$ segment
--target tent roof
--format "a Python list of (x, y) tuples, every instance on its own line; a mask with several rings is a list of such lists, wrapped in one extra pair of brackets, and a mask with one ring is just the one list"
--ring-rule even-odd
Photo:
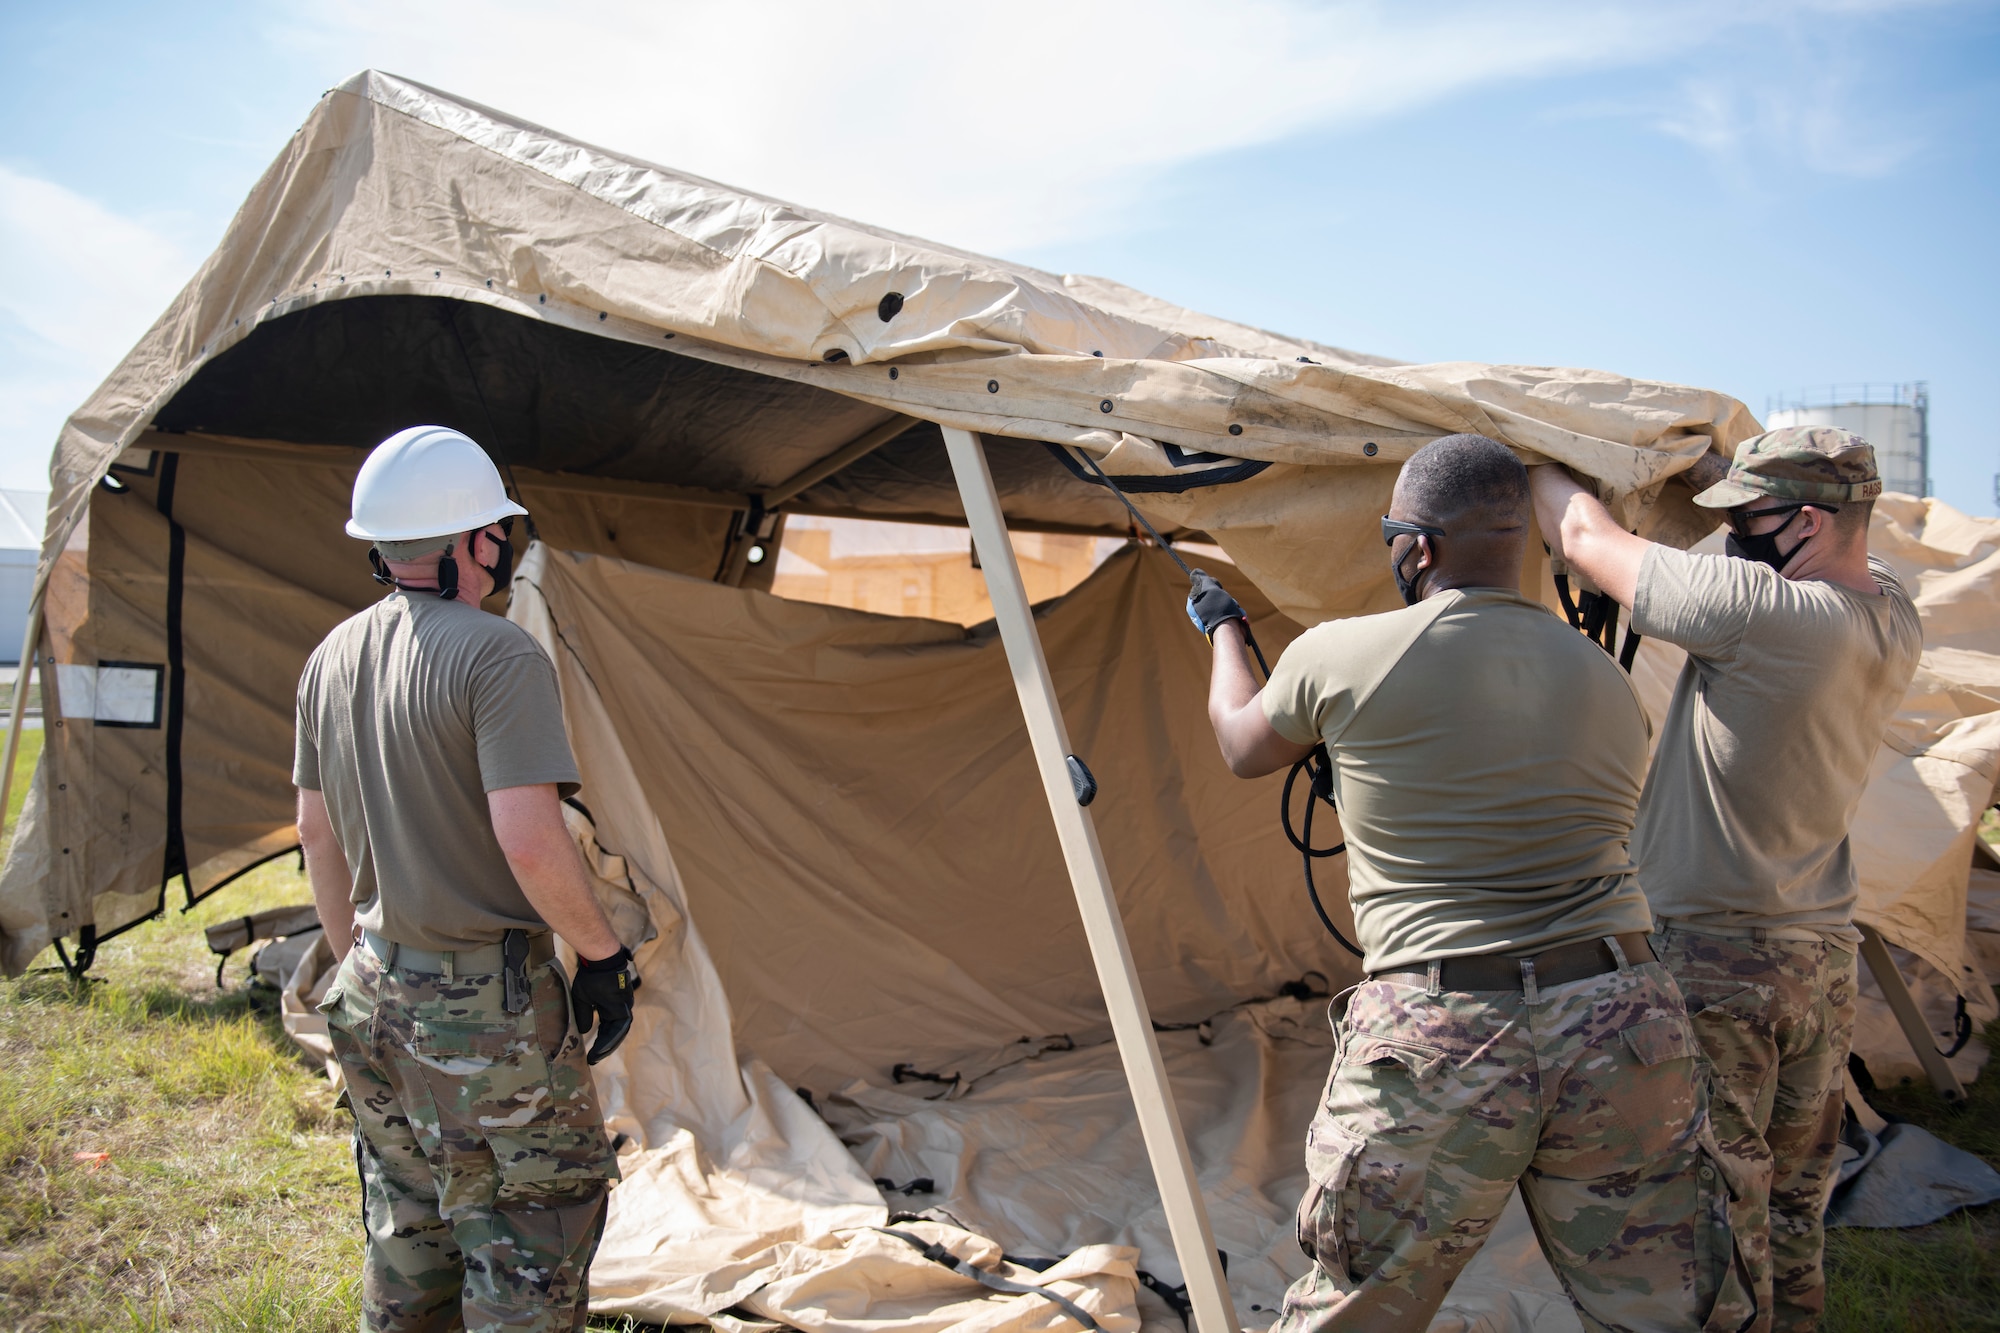
[[(1723, 395), (1587, 372), (1458, 365), (1413, 367), (1192, 312), (1099, 278), (1052, 275), (763, 197), (608, 151), (384, 73), (366, 71), (327, 94), (257, 185), (201, 271), (65, 429), (51, 468), (56, 493), (44, 563), (80, 513), (80, 497), (126, 447), (169, 444), (182, 451), (301, 447), (343, 460), (414, 420), (462, 427), (512, 468), (734, 507), (800, 487), (792, 509), (878, 518), (955, 520), (959, 500), (932, 423), (1084, 448), (1107, 458), (1112, 472), (1166, 472), (1151, 488), (1180, 490), (1247, 464), (1392, 465), (1435, 435), (1470, 428), (1581, 466), (1626, 491), (1658, 481), (1715, 441), (1727, 448), (1756, 425)], [(995, 449), (994, 469), (1011, 522), (1122, 533), (1128, 523), (1113, 499), (1043, 448)], [(821, 479), (813, 467), (859, 456)]]

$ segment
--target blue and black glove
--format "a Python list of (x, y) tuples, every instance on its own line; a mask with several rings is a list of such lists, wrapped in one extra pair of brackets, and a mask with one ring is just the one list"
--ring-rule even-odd
[(1216, 579), (1200, 568), (1192, 571), (1192, 587), (1187, 602), (1187, 612), (1191, 621), (1212, 643), (1215, 630), (1230, 620), (1248, 621), (1247, 614), (1234, 597), (1226, 591)]
[(593, 961), (579, 957), (576, 976), (571, 985), (573, 1015), (579, 1034), (588, 1034), (598, 1018), (603, 1019), (598, 1035), (586, 1057), (588, 1064), (595, 1065), (615, 1051), (628, 1034), (633, 1022), (634, 993), (640, 984), (629, 949), (622, 947), (609, 958)]

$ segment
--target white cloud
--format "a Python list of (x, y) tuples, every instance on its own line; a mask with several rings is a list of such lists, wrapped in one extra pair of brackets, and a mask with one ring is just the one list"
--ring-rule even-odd
[(194, 261), (181, 248), (151, 228), (50, 181), (0, 166), (0, 396), (8, 405), (8, 422), (0, 449), (0, 483), (44, 486), (46, 459), (63, 421), (113, 368), (162, 311), (194, 269)]

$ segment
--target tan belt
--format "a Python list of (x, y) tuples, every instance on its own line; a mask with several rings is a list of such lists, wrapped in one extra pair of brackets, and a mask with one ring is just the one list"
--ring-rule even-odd
[[(505, 967), (503, 944), (499, 942), (468, 949), (441, 951), (426, 950), (390, 941), (373, 931), (356, 928), (369, 950), (386, 966), (420, 974), (437, 975), (452, 978), (497, 974)], [(545, 931), (528, 936), (528, 967), (538, 967), (554, 958), (553, 932)]]
[(1655, 960), (1647, 934), (1636, 932), (1613, 936), (1623, 954), (1622, 960), (1604, 939), (1588, 940), (1554, 948), (1532, 956), (1482, 955), (1448, 958), (1417, 968), (1396, 969), (1370, 974), (1370, 980), (1392, 979), (1409, 984), (1431, 985), (1431, 966), (1437, 966), (1439, 987), (1452, 991), (1525, 991), (1530, 968), (1535, 987), (1556, 986)]

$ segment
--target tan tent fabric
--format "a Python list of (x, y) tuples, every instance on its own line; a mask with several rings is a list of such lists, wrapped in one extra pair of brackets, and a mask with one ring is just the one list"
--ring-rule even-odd
[[(550, 553), (535, 581), (557, 628), (558, 666), (603, 698), (647, 805), (656, 812), (731, 1000), (738, 1039), (795, 1083), (823, 1091), (857, 1078), (886, 1082), (898, 1063), (931, 1071), (1057, 1033), (1085, 1043), (1107, 1037), (1102, 1002), (1052, 828), (1042, 805), (1004, 654), (992, 632), (781, 601), (612, 560)], [(1130, 548), (1039, 621), (1076, 747), (1101, 784), (1094, 810), (1151, 1005), (1160, 1021), (1193, 1021), (1303, 976), (1352, 980), (1353, 965), (1323, 932), (1298, 887), (1297, 859), (1276, 829), (1279, 778), (1242, 783), (1224, 769), (1205, 718), (1208, 646), (1184, 619), (1184, 580), (1162, 553)], [(1266, 611), (1259, 634), (1275, 654), (1297, 629)], [(1334, 868), (1326, 892), (1339, 903), (1345, 886)]]
[[(827, 1329), (1056, 1326), (1020, 1298), (973, 1298), (929, 1272), (931, 1296), (897, 1305), (918, 1272), (870, 1231), (889, 1211), (869, 1173), (794, 1088), (806, 1086), (874, 1163), (914, 1170), (930, 1134), (1005, 1122), (1008, 1087), (1089, 1077), (1104, 1053), (1102, 1010), (997, 643), (980, 631), (785, 603), (754, 591), (716, 585), (736, 531), (792, 478), (882, 431), (887, 442), (792, 497), (791, 511), (950, 521), (961, 512), (935, 423), (983, 431), (1010, 522), (1122, 535), (1126, 513), (1061, 447), (1096, 455), (1158, 523), (1221, 543), (1274, 651), (1297, 623), (1387, 606), (1391, 593), (1375, 525), (1400, 459), (1441, 433), (1476, 429), (1594, 476), (1626, 522), (1682, 546), (1708, 530), (1674, 473), (1757, 430), (1742, 404), (1717, 393), (1578, 369), (1396, 364), (1199, 315), (1100, 279), (1053, 276), (763, 198), (597, 148), (372, 71), (327, 94), (245, 202), (214, 254), (59, 437), (43, 558), (51, 731), (0, 886), (0, 968), (18, 973), (56, 936), (108, 935), (156, 912), (173, 875), (196, 897), (291, 843), (291, 696), (306, 653), (333, 623), (377, 594), (340, 523), (360, 449), (413, 420), (446, 420), (483, 439), (537, 515), (544, 542), (511, 607), (555, 656), (587, 789), (587, 854), (648, 978), (631, 1042), (596, 1072), (615, 1126), (634, 1143), (596, 1276), (601, 1305), (642, 1315)], [(1311, 1096), (1314, 1039), (1271, 1036), (1287, 981), (1353, 976), (1301, 901), (1295, 860), (1274, 827), (1275, 782), (1240, 784), (1222, 772), (1199, 705), (1207, 651), (1180, 617), (1177, 577), (1158, 553), (1130, 551), (1040, 618), (1072, 733), (1104, 787), (1096, 811), (1153, 1010), (1171, 1032), (1205, 1178), (1226, 1188), (1240, 1312), (1255, 1327), (1297, 1254), (1282, 1241), (1297, 1168), (1291, 1099)], [(1962, 966), (1968, 833), (1995, 777), (1992, 531), (1931, 503), (1884, 502), (1897, 559), (1921, 569), (1931, 652), (1864, 806), (1871, 920), (1938, 969)], [(1021, 1174), (986, 1176), (949, 1155), (946, 1192), (990, 1229), (949, 1233), (955, 1251), (1019, 1239), (1083, 1249), (1057, 1277), (1119, 1333), (1136, 1317), (1130, 1263), (1171, 1281), (1177, 1272), (1135, 1167), (1087, 1235), (1076, 1210), (1039, 1205)], [(317, 963), (309, 953), (286, 994), (286, 1024), (312, 1046)], [(116, 708), (63, 714), (62, 681), (105, 683), (125, 689)], [(1098, 1167), (1133, 1151), (1131, 1125), (1106, 1124)], [(162, 699), (149, 724), (131, 683), (157, 668)], [(885, 1107), (929, 1089), (950, 1094), (892, 1125)], [(1229, 1070), (1271, 1076), (1269, 1099), (1236, 1097)], [(842, 1311), (822, 1300), (829, 1285), (869, 1295)], [(1330, 903), (1345, 898), (1336, 861), (1322, 878)]]
[[(885, 1304), (882, 1262), (907, 1258), (869, 1238), (886, 1214), (875, 1176), (896, 1205), (954, 1219), (955, 1252), (1072, 1258), (1049, 1274), (1104, 1262), (1103, 1282), (1138, 1265), (1172, 1286), (1180, 1277), (1148, 1175), (1131, 1102), (1074, 929), (1067, 885), (1043, 823), (985, 794), (1034, 783), (1000, 648), (988, 634), (760, 597), (628, 564), (537, 549), (522, 568), (512, 614), (552, 651), (592, 814), (657, 918), (681, 923), (637, 952), (644, 981), (633, 1039), (598, 1070), (616, 1128), (633, 1139), (593, 1279), (597, 1309), (660, 1321), (744, 1308), (798, 1327), (848, 1329), (863, 1317), (913, 1328), (962, 1317), (947, 1306)], [(1291, 1235), (1291, 1213), (1305, 1180), (1297, 1143), (1332, 1056), (1324, 999), (1272, 995), (1287, 977), (1274, 956), (1324, 970), (1317, 989), (1339, 989), (1357, 976), (1312, 917), (1275, 819), (1275, 783), (1226, 783), (1202, 720), (1204, 646), (1180, 617), (1181, 589), (1164, 555), (1131, 549), (1039, 617), (1077, 742), (1102, 782), (1096, 810), (1157, 1021), (1179, 1023), (1161, 1037), (1245, 1327), (1262, 1327), (1305, 1262)], [(1519, 1216), (1469, 1273), (1439, 1325), (1540, 1327), (1568, 1308)], [(1134, 728), (1159, 740), (1115, 762), (1111, 739)], [(1165, 849), (1148, 845), (1164, 813), (1192, 823)], [(1156, 1333), (1179, 1323), (1150, 1295), (1139, 1303)], [(1259, 635), (1276, 650), (1292, 631), (1260, 611)], [(1324, 877), (1330, 899), (1345, 892), (1336, 859)], [(1039, 1025), (1067, 1030), (1028, 1042), (1007, 1040)], [(894, 1063), (951, 1079), (896, 1078)], [(810, 1086), (824, 1123), (791, 1087)], [(885, 820), (913, 836), (881, 836)]]

